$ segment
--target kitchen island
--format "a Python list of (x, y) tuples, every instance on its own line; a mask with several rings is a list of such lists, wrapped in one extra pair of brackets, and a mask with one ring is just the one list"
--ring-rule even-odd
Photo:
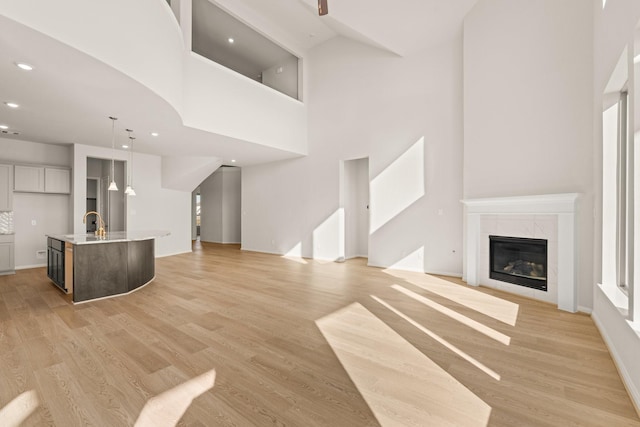
[(155, 239), (169, 235), (168, 231), (109, 232), (104, 236), (97, 236), (93, 234), (67, 235), (47, 235), (47, 274), (54, 284), (66, 293), (72, 294), (74, 303), (130, 293), (152, 281), (155, 277)]

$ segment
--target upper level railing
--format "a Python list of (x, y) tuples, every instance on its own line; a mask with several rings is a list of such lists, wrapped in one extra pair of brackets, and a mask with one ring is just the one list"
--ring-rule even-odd
[(295, 99), (301, 99), (300, 93), (301, 73), (299, 67), (300, 61), (298, 57), (210, 1), (206, 0), (166, 0), (188, 40), (186, 48), (208, 59), (226, 67), (246, 77), (270, 87)]

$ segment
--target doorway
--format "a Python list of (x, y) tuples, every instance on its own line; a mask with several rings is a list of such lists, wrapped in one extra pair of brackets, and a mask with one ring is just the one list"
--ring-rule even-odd
[(196, 227), (195, 232), (202, 242), (208, 242), (228, 244), (236, 244), (241, 243), (241, 168), (223, 165), (202, 182), (192, 197), (194, 207), (192, 216), (195, 220)]
[[(86, 187), (86, 208), (85, 212), (94, 211), (100, 212), (101, 206), (100, 187), (100, 181), (101, 181), (99, 177), (87, 177)], [(95, 232), (97, 228), (96, 223), (95, 217), (91, 217), (94, 218), (86, 223), (86, 232), (87, 234)]]
[(200, 185), (192, 193), (192, 241), (200, 240), (201, 214), (201, 202)]
[[(125, 162), (116, 160), (112, 167), (112, 161), (108, 159), (87, 158), (87, 186), (86, 190), (87, 198), (87, 211), (92, 210), (99, 212), (105, 224), (106, 231), (126, 231), (126, 196), (124, 192), (126, 180), (125, 175), (126, 168)], [(112, 169), (114, 173), (114, 179), (118, 187), (118, 191), (108, 191), (109, 184), (112, 180)], [(95, 194), (95, 209), (90, 209), (93, 205), (94, 194)], [(95, 231), (95, 229), (90, 230), (87, 226), (87, 232)], [(87, 224), (93, 226), (95, 224)]]
[(369, 158), (361, 158), (357, 159), (344, 161), (343, 201), (345, 228), (344, 232), (345, 240), (345, 248), (344, 253), (346, 259), (358, 257), (368, 258), (369, 232)]

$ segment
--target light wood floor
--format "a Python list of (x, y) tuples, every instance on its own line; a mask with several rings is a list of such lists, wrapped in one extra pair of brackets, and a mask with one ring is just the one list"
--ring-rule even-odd
[(156, 281), (132, 295), (73, 306), (47, 279), (45, 269), (22, 270), (13, 276), (0, 276), (0, 425), (113, 426), (149, 425), (238, 426), (439, 426), (443, 425), (496, 426), (640, 426), (640, 422), (603, 341), (589, 316), (558, 311), (555, 307), (490, 289), (466, 287), (454, 279), (366, 267), (362, 258), (342, 263), (293, 260), (271, 255), (239, 251), (237, 246), (198, 244), (193, 253), (156, 260)]

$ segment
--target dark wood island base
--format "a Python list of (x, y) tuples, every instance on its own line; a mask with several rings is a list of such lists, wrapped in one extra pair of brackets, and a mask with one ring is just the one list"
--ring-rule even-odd
[(149, 240), (81, 245), (74, 245), (73, 258), (73, 280), (74, 284), (73, 301), (78, 302), (115, 295), (128, 293), (152, 281), (155, 275), (154, 239)]
[(132, 239), (115, 235), (104, 238), (95, 238), (67, 235), (63, 236), (48, 236), (49, 258), (48, 273), (53, 283), (67, 293), (73, 293), (73, 302), (77, 303), (129, 293), (151, 282), (155, 277), (155, 235), (151, 237)]

